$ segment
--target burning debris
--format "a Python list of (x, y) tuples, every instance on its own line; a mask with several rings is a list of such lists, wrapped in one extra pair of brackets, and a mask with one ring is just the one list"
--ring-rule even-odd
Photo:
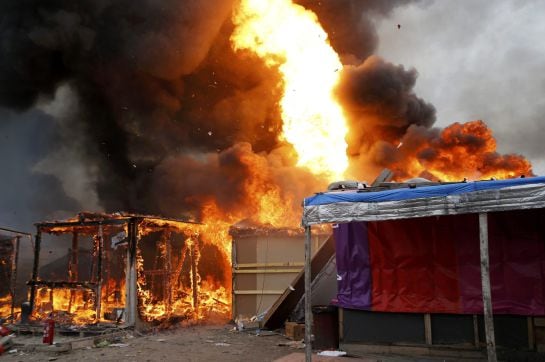
[[(31, 310), (35, 319), (41, 320), (52, 314), (58, 323), (76, 325), (111, 321), (131, 325), (144, 322), (153, 324), (227, 317), (230, 311), (230, 290), (224, 287), (217, 288), (219, 271), (203, 261), (205, 254), (210, 248), (200, 236), (202, 225), (193, 222), (126, 213), (108, 214), (80, 213), (76, 218), (63, 221), (36, 223), (37, 228), (33, 274), (29, 282)], [(40, 269), (41, 244), (46, 235), (61, 237), (69, 236), (67, 275), (43, 275), (44, 268)], [(86, 258), (81, 257), (81, 249), (86, 250)]]

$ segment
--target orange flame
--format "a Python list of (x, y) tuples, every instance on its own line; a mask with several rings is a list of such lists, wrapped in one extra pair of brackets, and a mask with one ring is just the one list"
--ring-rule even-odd
[(445, 128), (438, 136), (411, 148), (404, 153), (405, 156), (401, 162), (396, 163), (393, 167), (397, 174), (406, 177), (423, 176), (444, 181), (459, 181), (465, 179), (474, 180), (495, 178), (502, 179), (517, 177), (524, 175), (533, 176), (531, 163), (522, 156), (513, 154), (503, 155), (498, 153), (496, 142), (491, 131), (482, 120), (463, 123), (455, 123)]
[(280, 104), (283, 122), (283, 138), (293, 145), (298, 155), (298, 165), (309, 168), (313, 173), (325, 175), (330, 179), (338, 179), (343, 175), (348, 165), (345, 136), (347, 132), (346, 121), (341, 107), (332, 95), (332, 91), (339, 81), (339, 74), (342, 69), (342, 64), (338, 56), (329, 44), (327, 35), (319, 23), (315, 14), (289, 0), (242, 0), (233, 17), (233, 22), (237, 26), (231, 38), (235, 50), (249, 50), (262, 58), (268, 67), (277, 67), (282, 76), (283, 94)]

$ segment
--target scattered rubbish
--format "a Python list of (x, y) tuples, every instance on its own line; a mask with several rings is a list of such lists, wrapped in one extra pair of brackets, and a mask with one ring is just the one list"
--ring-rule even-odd
[(230, 346), (230, 344), (222, 342), (217, 342), (219, 343), (215, 343), (215, 346)]
[(284, 342), (278, 343), (278, 346), (286, 346), (292, 348), (299, 349), (303, 349), (305, 348), (305, 344), (304, 341), (300, 340), (302, 341), (294, 341)]
[(6, 327), (2, 325), (0, 325), (0, 337), (4, 337), (12, 333), (11, 332), (7, 327)]
[(50, 357), (49, 356), (48, 361), (54, 361), (58, 359), (57, 357)]
[(103, 340), (99, 342), (94, 345), (98, 348), (101, 348), (106, 347), (110, 345), (110, 342), (106, 340)]
[(16, 349), (12, 349), (8, 351), (9, 354), (13, 354), (18, 352), (18, 350)]
[(329, 350), (325, 351), (322, 351), (317, 354), (320, 356), (335, 357), (339, 357), (347, 355), (347, 353), (343, 351), (338, 351)]
[(158, 339), (155, 341), (160, 342), (164, 342), (167, 340), (165, 339)]
[(212, 343), (215, 341), (211, 340), (205, 340), (206, 343)]
[(111, 346), (109, 347), (118, 347), (122, 348), (130, 346), (128, 345), (130, 344), (122, 343), (114, 343), (109, 345)]
[(246, 330), (255, 330), (255, 329), (259, 330), (261, 322), (260, 322), (264, 316), (260, 315), (258, 316), (254, 316), (249, 319), (243, 319), (239, 317), (235, 320), (236, 325), (236, 329), (239, 331)]
[(262, 337), (269, 336), (279, 335), (279, 333), (273, 331), (261, 330), (260, 330), (258, 334), (258, 336)]
[(288, 338), (292, 340), (298, 341), (304, 339), (305, 331), (305, 324), (301, 323), (291, 322), (286, 322), (285, 325), (285, 333)]
[(1, 338), (0, 339), (0, 355), (9, 350), (13, 344), (13, 340), (12, 342), (13, 337), (12, 335), (8, 335)]

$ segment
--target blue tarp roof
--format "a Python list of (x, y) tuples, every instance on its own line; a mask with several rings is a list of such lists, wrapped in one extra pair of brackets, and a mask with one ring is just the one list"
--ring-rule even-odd
[(502, 180), (466, 182), (433, 186), (428, 186), (413, 188), (406, 188), (373, 192), (368, 192), (346, 191), (322, 193), (317, 194), (304, 200), (304, 206), (310, 206), (323, 205), (341, 202), (373, 202), (394, 201), (425, 198), (460, 194), (478, 191), (504, 188), (532, 184), (545, 183), (545, 175), (538, 177), (532, 177)]

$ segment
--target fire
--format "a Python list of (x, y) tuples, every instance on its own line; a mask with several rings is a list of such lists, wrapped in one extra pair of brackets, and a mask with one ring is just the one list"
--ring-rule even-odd
[[(155, 258), (154, 269), (146, 268), (145, 258), (141, 247), (137, 248), (137, 289), (140, 317), (146, 321), (164, 321), (168, 323), (173, 319), (189, 322), (195, 322), (216, 317), (225, 319), (229, 317), (230, 313), (231, 292), (230, 287), (230, 276), (226, 280), (218, 281), (210, 277), (203, 278), (204, 268), (201, 264), (201, 249), (208, 244), (213, 245), (219, 249), (222, 254), (221, 260), (230, 261), (230, 239), (226, 233), (227, 227), (216, 219), (210, 219), (208, 224), (198, 225), (179, 224), (177, 232), (182, 232), (187, 237), (179, 248), (172, 241), (172, 234), (164, 235), (157, 243), (157, 255), (151, 256)], [(219, 270), (230, 271), (230, 264), (223, 265), (219, 262), (213, 266)], [(153, 231), (142, 227), (139, 239)]]
[(11, 306), (12, 300), (10, 295), (7, 295), (3, 297), (0, 297), (0, 318), (2, 318), (7, 319), (11, 314)]
[(313, 173), (325, 175), (330, 179), (338, 179), (342, 177), (348, 165), (345, 136), (347, 132), (346, 121), (341, 107), (332, 95), (332, 91), (339, 81), (339, 74), (343, 67), (339, 57), (329, 44), (327, 35), (319, 23), (315, 14), (289, 0), (242, 0), (233, 17), (233, 22), (237, 26), (231, 38), (235, 50), (249, 50), (262, 58), (268, 67), (277, 67), (282, 76), (283, 94), (280, 104), (283, 123), (283, 138), (293, 145), (298, 155), (298, 165), (309, 168)]
[(402, 162), (397, 163), (393, 167), (397, 174), (403, 177), (413, 177), (422, 175), (426, 177), (446, 181), (459, 181), (465, 178), (471, 180), (488, 179), (492, 178), (501, 179), (533, 175), (531, 163), (524, 156), (510, 154), (504, 155), (498, 153), (496, 141), (491, 131), (484, 122), (479, 120), (462, 124), (455, 123), (445, 128), (435, 137), (427, 140), (405, 152), (405, 157)]

